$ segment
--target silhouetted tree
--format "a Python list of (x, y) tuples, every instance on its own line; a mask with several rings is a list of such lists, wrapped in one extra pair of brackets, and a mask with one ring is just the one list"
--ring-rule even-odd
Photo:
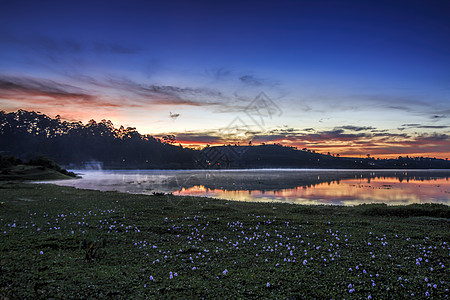
[(162, 137), (163, 141), (166, 143), (172, 144), (176, 142), (176, 136), (174, 135), (166, 135)]
[(133, 127), (123, 127), (115, 128), (111, 121), (105, 120), (98, 122), (91, 120), (85, 125), (81, 122), (75, 122), (61, 121), (59, 115), (53, 119), (43, 114), (21, 110), (15, 112), (7, 113), (0, 110), (0, 149), (6, 153), (14, 154), (21, 157), (28, 158), (33, 157), (37, 153), (43, 154), (62, 164), (72, 164), (80, 165), (87, 161), (96, 160), (104, 162), (104, 166), (115, 167), (124, 167), (122, 160), (126, 160), (126, 167), (169, 167), (178, 168), (194, 167), (194, 151), (163, 143), (149, 135), (142, 135)]
[[(202, 167), (197, 164), (200, 151), (173, 145), (176, 140), (174, 135), (163, 136), (162, 141), (150, 135), (142, 135), (133, 127), (122, 127), (116, 128), (109, 119), (98, 122), (91, 120), (85, 125), (80, 121), (76, 122), (62, 121), (60, 117), (51, 118), (41, 113), (32, 111), (19, 110), (10, 114), (0, 110), (0, 148), (2, 164), (7, 164), (9, 156), (13, 155), (23, 159), (30, 159), (40, 153), (63, 165), (73, 164), (80, 165), (87, 161), (95, 160), (102, 161), (105, 167), (115, 168), (189, 168)], [(294, 147), (287, 147), (277, 143), (271, 145), (263, 143), (259, 146), (253, 146), (249, 141), (249, 146), (224, 146), (218, 147), (206, 146), (209, 150), (228, 155), (234, 159), (226, 167), (256, 168), (267, 167), (355, 168), (450, 168), (449, 160), (419, 157), (398, 157), (398, 159), (358, 159), (320, 154), (305, 148), (299, 151)], [(220, 152), (221, 147), (229, 149), (224, 152)]]

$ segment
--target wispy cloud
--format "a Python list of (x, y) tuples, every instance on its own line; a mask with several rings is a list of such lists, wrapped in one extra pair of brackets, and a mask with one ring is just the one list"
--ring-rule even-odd
[(31, 78), (27, 77), (14, 77), (0, 76), (0, 98), (15, 99), (31, 99), (34, 97), (43, 97), (58, 100), (66, 100), (79, 101), (83, 103), (94, 101), (97, 97), (80, 88), (72, 85), (59, 83), (51, 80)]
[[(435, 114), (433, 115), (429, 118), (436, 120), (436, 119), (440, 119), (447, 118), (447, 116), (445, 115), (439, 115)], [(450, 110), (447, 110), (446, 113), (450, 113)]]
[[(362, 94), (350, 94), (345, 97), (354, 105), (357, 110), (365, 110), (369, 109), (374, 111), (379, 110), (384, 112), (403, 113), (409, 114), (415, 117), (419, 116), (423, 116), (434, 121), (445, 119), (450, 112), (450, 104), (447, 99), (442, 98), (434, 98), (434, 96), (418, 94), (411, 91), (405, 94), (399, 94), (396, 92), (381, 94), (382, 93)], [(340, 109), (345, 108), (345, 105), (339, 104)], [(330, 99), (330, 101), (334, 101), (334, 99)]]
[(169, 105), (207, 106), (218, 105), (223, 104), (219, 100), (223, 98), (222, 94), (218, 91), (206, 88), (202, 88), (180, 87), (168, 85), (156, 85), (152, 84), (148, 85), (140, 84), (129, 79), (117, 78), (110, 78), (105, 81), (107, 85), (121, 93), (132, 96), (131, 98), (142, 103), (147, 103)]
[(233, 82), (234, 84), (238, 84), (249, 87), (261, 87), (272, 88), (280, 86), (280, 82), (277, 80), (256, 75), (252, 72), (245, 72), (241, 71), (231, 70), (225, 67), (219, 67), (206, 70), (206, 76), (213, 79), (216, 82)]
[(405, 128), (400, 128), (398, 129), (403, 130), (406, 128), (415, 128), (430, 129), (443, 129), (450, 128), (450, 126), (446, 125), (424, 125), (415, 123), (411, 123), (409, 124), (403, 124), (400, 126), (405, 127)]
[[(101, 80), (86, 76), (76, 76), (73, 84), (68, 84), (47, 79), (27, 77), (19, 77), (0, 75), (0, 99), (13, 99), (33, 102), (34, 101), (62, 101), (76, 105), (89, 104), (105, 106), (139, 106), (144, 107), (150, 105), (175, 105), (198, 106), (222, 106), (227, 107), (227, 103), (224, 96), (219, 91), (207, 88), (178, 87), (169, 85), (141, 84), (128, 79), (118, 78), (109, 78)], [(102, 94), (94, 91), (102, 90)]]
[(375, 130), (376, 128), (369, 126), (359, 126), (347, 125), (345, 126), (335, 127), (335, 129), (342, 129), (346, 130), (359, 132), (360, 131)]
[(215, 67), (217, 68), (213, 68), (206, 70), (206, 75), (216, 81), (221, 81), (229, 79), (232, 75), (233, 73), (234, 72), (224, 67)]
[(240, 76), (239, 79), (242, 83), (249, 85), (255, 86), (259, 86), (263, 85), (263, 81), (261, 79), (257, 79), (255, 76), (251, 75), (242, 75), (244, 76)]

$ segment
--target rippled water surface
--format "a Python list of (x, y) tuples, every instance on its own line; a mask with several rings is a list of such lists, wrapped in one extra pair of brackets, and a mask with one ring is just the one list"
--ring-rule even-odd
[(450, 204), (450, 170), (319, 170), (295, 169), (283, 170), (275, 169), (273, 170), (218, 170), (214, 171), (200, 170), (130, 170), (94, 171), (74, 170), (83, 178), (51, 182), (61, 185), (87, 189), (145, 194), (161, 193), (171, 193), (175, 195), (206, 196), (231, 200), (264, 202), (271, 201), (305, 204), (323, 204), (354, 205), (364, 203), (408, 204), (415, 203), (437, 203)]

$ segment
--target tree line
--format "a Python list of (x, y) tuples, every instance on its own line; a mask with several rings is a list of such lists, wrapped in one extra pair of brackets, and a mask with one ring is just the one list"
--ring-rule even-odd
[(147, 134), (142, 135), (133, 127), (122, 127), (116, 128), (110, 120), (103, 120), (97, 122), (91, 119), (88, 123), (64, 121), (58, 116), (53, 118), (38, 112), (22, 110), (15, 112), (8, 112), (0, 111), (0, 153), (4, 156), (12, 155), (24, 160), (28, 160), (39, 155), (47, 156), (59, 164), (72, 168), (89, 166), (93, 162), (98, 162), (105, 168), (173, 169), (218, 168), (356, 168), (373, 169), (392, 168), (403, 169), (450, 168), (450, 161), (432, 158), (419, 158), (401, 157), (393, 159), (356, 158), (342, 157), (317, 153), (306, 148), (299, 150), (294, 147), (284, 146), (280, 144), (254, 146), (250, 144), (246, 146), (232, 145), (225, 146), (207, 147), (201, 150), (195, 150), (175, 145), (176, 137), (172, 135), (159, 139)]
[(32, 111), (18, 110), (19, 111), (7, 113), (0, 110), (0, 149), (4, 155), (14, 155), (23, 159), (28, 159), (40, 154), (50, 157), (58, 163), (66, 166), (81, 167), (91, 161), (101, 161), (106, 168), (190, 168), (194, 166), (194, 151), (164, 142), (150, 135), (142, 135), (133, 127), (122, 127), (116, 128), (110, 120), (103, 120), (97, 122), (91, 119), (88, 123), (63, 121), (59, 116), (52, 118), (44, 114)]

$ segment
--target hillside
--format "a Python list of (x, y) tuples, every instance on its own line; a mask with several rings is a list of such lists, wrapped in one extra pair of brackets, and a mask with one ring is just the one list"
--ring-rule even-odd
[(248, 146), (228, 146), (208, 147), (199, 152), (197, 163), (204, 168), (333, 168), (356, 169), (450, 169), (450, 162), (446, 160), (430, 158), (416, 157), (412, 158), (408, 157), (400, 157), (396, 159), (353, 158), (343, 157), (338, 157), (312, 152), (308, 150), (300, 150), (290, 147), (286, 147), (279, 144), (272, 145)]

